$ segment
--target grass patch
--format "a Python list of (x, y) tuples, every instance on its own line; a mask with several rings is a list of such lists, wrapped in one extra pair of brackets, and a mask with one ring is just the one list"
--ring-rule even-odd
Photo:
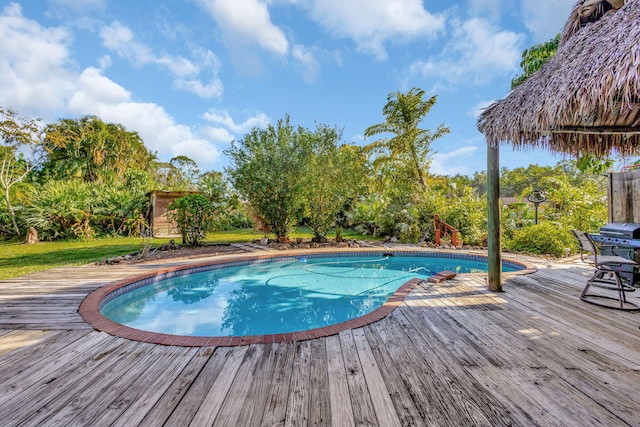
[[(16, 277), (57, 267), (83, 265), (96, 262), (120, 255), (136, 253), (142, 249), (143, 241), (138, 237), (118, 237), (116, 238), (102, 238), (89, 240), (42, 242), (30, 245), (14, 242), (0, 242), (0, 280)], [(262, 238), (265, 234), (256, 232), (251, 229), (240, 229), (221, 232), (210, 233), (204, 243), (211, 244), (222, 244), (247, 242)], [(308, 228), (300, 227), (291, 234), (292, 238), (310, 238), (314, 235)], [(346, 229), (342, 237), (363, 240), (377, 240), (369, 236), (364, 236)], [(152, 246), (158, 246), (169, 241), (167, 237), (160, 239), (153, 239)], [(180, 238), (176, 238), (175, 242), (180, 243)]]
[[(5, 279), (57, 267), (65, 266), (82, 265), (106, 259), (115, 256), (138, 252), (142, 247), (142, 238), (106, 238), (84, 241), (65, 241), (45, 242), (29, 245), (12, 242), (0, 242), (0, 279)], [(158, 245), (169, 240), (167, 239), (159, 239), (152, 244)]]

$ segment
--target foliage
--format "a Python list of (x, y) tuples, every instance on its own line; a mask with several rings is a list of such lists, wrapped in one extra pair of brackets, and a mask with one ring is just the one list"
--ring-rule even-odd
[(249, 228), (253, 227), (253, 222), (247, 212), (247, 205), (241, 201), (237, 193), (232, 190), (228, 185), (223, 173), (215, 171), (210, 171), (201, 175), (197, 183), (197, 189), (214, 202), (218, 206), (219, 214), (225, 219), (221, 225), (224, 229), (241, 228)]
[(81, 181), (49, 181), (41, 186), (32, 188), (31, 203), (24, 207), (23, 216), (26, 225), (33, 227), (37, 230), (40, 238), (46, 240), (61, 239), (75, 237), (91, 238), (94, 234), (90, 225), (91, 211), (91, 206), (94, 201), (90, 185)]
[(288, 115), (274, 126), (270, 124), (266, 129), (255, 128), (241, 140), (233, 142), (231, 147), (224, 152), (230, 157), (231, 166), (226, 171), (234, 188), (246, 199), (264, 221), (269, 231), (275, 233), (276, 237), (286, 239), (291, 228), (295, 224), (298, 213), (303, 209), (304, 178), (307, 173), (308, 162), (311, 151), (312, 140), (310, 133), (305, 129), (291, 125)]
[[(22, 118), (13, 110), (0, 107), (0, 185), (4, 194), (4, 205), (9, 216), (0, 223), (10, 222), (14, 233), (20, 237), (20, 230), (12, 200), (16, 196), (13, 192), (15, 185), (21, 183), (41, 159), (43, 150), (39, 150), (43, 145), (39, 135), (40, 125), (39, 120)], [(31, 154), (31, 158), (26, 158), (25, 151)]]
[(609, 158), (601, 159), (592, 154), (587, 154), (578, 158), (576, 166), (579, 170), (586, 173), (590, 173), (596, 175), (601, 175), (611, 171), (614, 165), (614, 161)]
[(147, 225), (143, 215), (147, 209), (148, 198), (144, 192), (127, 181), (110, 183), (110, 185), (99, 185), (73, 180), (71, 181), (47, 181), (44, 185), (31, 187), (30, 203), (24, 205), (20, 211), (22, 219), (26, 225), (34, 227), (38, 232), (41, 239), (50, 240), (77, 237), (88, 239), (96, 236), (107, 235), (114, 236), (119, 235), (138, 236)]
[(515, 232), (513, 240), (507, 242), (506, 247), (512, 250), (525, 252), (533, 254), (547, 254), (560, 257), (565, 255), (565, 249), (575, 249), (576, 244), (575, 239), (569, 230), (561, 227), (557, 224), (550, 222), (544, 222), (537, 225), (523, 228)]
[(79, 119), (62, 119), (46, 128), (46, 141), (54, 145), (42, 167), (40, 181), (49, 179), (58, 180), (74, 178), (87, 182), (105, 183), (115, 179), (121, 179), (128, 169), (148, 170), (155, 156), (147, 150), (142, 140), (136, 132), (129, 132), (120, 124), (106, 123), (94, 116), (86, 116)]
[(172, 158), (168, 163), (162, 162), (157, 162), (154, 164), (155, 168), (154, 176), (158, 187), (164, 190), (171, 191), (192, 191), (197, 188), (200, 171), (194, 160), (184, 155), (180, 155)]
[(190, 194), (173, 201), (169, 206), (168, 218), (176, 223), (181, 233), (183, 244), (190, 246), (200, 246), (206, 238), (207, 232), (212, 231), (218, 226), (218, 218), (216, 218), (216, 207), (212, 201), (206, 197), (200, 194)]
[(373, 125), (366, 129), (364, 135), (369, 137), (383, 133), (394, 135), (390, 138), (383, 138), (366, 146), (366, 150), (376, 157), (372, 160), (374, 167), (378, 169), (384, 164), (396, 170), (394, 174), (402, 179), (407, 179), (419, 188), (423, 190), (427, 188), (426, 179), (430, 162), (431, 144), (434, 140), (450, 132), (449, 128), (443, 125), (438, 126), (435, 132), (417, 127), (437, 101), (437, 95), (424, 101), (425, 91), (417, 88), (413, 88), (406, 93), (397, 92), (389, 94), (387, 98), (387, 103), (383, 108), (385, 122)]
[(534, 189), (545, 189), (543, 182), (546, 177), (562, 174), (565, 172), (560, 164), (555, 167), (549, 166), (540, 166), (535, 164), (525, 167), (519, 167), (512, 169), (502, 168), (500, 179), (500, 191), (501, 197), (525, 197)]
[[(312, 150), (304, 179), (305, 187), (304, 196), (307, 223), (313, 231), (315, 241), (325, 241), (327, 233), (331, 226), (335, 224), (337, 216), (344, 209), (363, 191), (366, 161), (357, 147), (346, 145), (337, 146), (342, 133), (336, 129), (320, 125), (314, 134), (310, 135), (312, 141)], [(340, 228), (344, 223), (335, 225)]]
[(607, 223), (608, 217), (606, 195), (605, 178), (597, 177), (582, 180), (580, 185), (573, 185), (567, 176), (550, 177), (546, 180), (547, 192), (547, 199), (552, 202), (555, 208), (554, 210), (544, 209), (544, 217), (560, 222), (566, 229), (595, 230)]
[(522, 54), (522, 60), (520, 65), (524, 73), (512, 79), (511, 86), (512, 89), (521, 84), (536, 71), (542, 67), (548, 60), (555, 56), (559, 43), (561, 34), (557, 34), (553, 39), (524, 50)]

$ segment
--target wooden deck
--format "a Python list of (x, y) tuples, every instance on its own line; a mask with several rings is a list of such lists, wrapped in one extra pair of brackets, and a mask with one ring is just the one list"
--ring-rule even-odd
[(76, 425), (81, 426), (189, 426), (303, 426), (307, 425), (430, 426), (626, 426), (640, 426), (640, 314), (606, 309), (581, 302), (577, 297), (590, 271), (578, 262), (553, 263), (537, 259), (538, 273), (508, 279), (501, 294), (487, 292), (484, 276), (465, 276), (439, 284), (419, 285), (392, 314), (377, 323), (324, 338), (298, 342), (229, 347), (190, 348), (139, 343), (97, 332), (84, 323), (76, 311), (85, 296), (101, 285), (134, 274), (140, 274), (159, 265), (95, 266), (56, 269), (0, 282), (0, 422), (2, 426)]

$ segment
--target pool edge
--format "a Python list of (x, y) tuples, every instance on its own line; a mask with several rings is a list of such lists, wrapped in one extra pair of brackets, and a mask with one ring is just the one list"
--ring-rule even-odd
[[(153, 344), (190, 347), (227, 346), (235, 346), (302, 341), (334, 335), (346, 330), (359, 328), (383, 319), (399, 306), (414, 288), (424, 281), (415, 277), (404, 283), (377, 309), (360, 317), (332, 325), (298, 332), (248, 336), (186, 336), (166, 334), (135, 329), (113, 321), (102, 315), (100, 309), (103, 300), (111, 293), (128, 285), (153, 277), (173, 272), (195, 269), (201, 267), (227, 263), (231, 258), (225, 257), (217, 260), (210, 260), (161, 268), (143, 274), (130, 277), (104, 285), (89, 294), (81, 303), (78, 312), (82, 319), (95, 330), (126, 339)], [(285, 256), (294, 256), (301, 253), (286, 251), (256, 255), (233, 257), (234, 262), (250, 261)], [(519, 260), (503, 259), (503, 261), (524, 267), (518, 271), (503, 273), (506, 277), (513, 275), (530, 274), (538, 270), (534, 265)], [(341, 253), (350, 252), (355, 253), (372, 252), (359, 250), (339, 251)], [(328, 254), (326, 251), (304, 252), (308, 253)], [(469, 254), (470, 257), (487, 258), (477, 254)], [(476, 275), (485, 273), (466, 273)], [(407, 252), (402, 250), (393, 252)]]

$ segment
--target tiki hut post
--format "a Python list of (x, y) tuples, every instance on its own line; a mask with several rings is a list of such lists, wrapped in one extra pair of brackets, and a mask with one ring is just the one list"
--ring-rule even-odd
[(502, 292), (501, 271), (501, 245), (499, 195), (500, 188), (499, 183), (499, 145), (487, 142), (487, 194), (488, 218), (488, 290), (495, 292)]

